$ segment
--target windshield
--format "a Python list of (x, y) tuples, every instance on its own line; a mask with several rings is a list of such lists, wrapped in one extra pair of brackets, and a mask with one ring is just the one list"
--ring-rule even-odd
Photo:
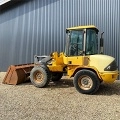
[(91, 55), (99, 53), (98, 52), (98, 35), (96, 30), (92, 29), (87, 29), (86, 38), (86, 55)]

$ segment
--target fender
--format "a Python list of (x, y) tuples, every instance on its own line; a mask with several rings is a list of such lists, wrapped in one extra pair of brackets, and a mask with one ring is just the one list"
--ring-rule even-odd
[(96, 73), (100, 80), (101, 79), (102, 79), (98, 71), (95, 67), (90, 67), (86, 66), (88, 67), (79, 66), (77, 67), (76, 67), (74, 71), (71, 75), (70, 77), (74, 77), (75, 74), (80, 70), (85, 69), (90, 70)]

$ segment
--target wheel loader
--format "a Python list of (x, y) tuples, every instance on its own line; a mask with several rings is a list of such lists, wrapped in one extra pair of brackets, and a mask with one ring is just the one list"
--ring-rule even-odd
[[(99, 31), (96, 26), (92, 25), (87, 25), (89, 26), (80, 26), (68, 28), (66, 30), (66, 43), (65, 52), (57, 53), (59, 52), (54, 52), (49, 55), (50, 56), (45, 56), (42, 59), (40, 58), (44, 56), (39, 56), (35, 55), (34, 58), (34, 66), (32, 66), (29, 72), (30, 72), (30, 79), (33, 85), (39, 88), (47, 86), (50, 80), (55, 81), (59, 81), (63, 75), (65, 75), (69, 77), (73, 77), (73, 82), (74, 86), (78, 92), (85, 94), (93, 94), (98, 90), (101, 83), (101, 82), (110, 83), (114, 82), (117, 79), (118, 75), (117, 64), (116, 66), (115, 58), (112, 57), (107, 55), (103, 55), (103, 32), (101, 35), (100, 42), (98, 39), (98, 33)], [(3, 83), (7, 83), (5, 78)]]

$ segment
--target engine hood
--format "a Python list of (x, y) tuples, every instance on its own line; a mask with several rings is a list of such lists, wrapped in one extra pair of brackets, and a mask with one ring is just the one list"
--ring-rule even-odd
[(104, 70), (109, 64), (115, 60), (115, 58), (107, 55), (90, 55), (90, 58), (89, 65), (93, 67), (97, 67), (95, 68), (100, 72), (104, 72)]

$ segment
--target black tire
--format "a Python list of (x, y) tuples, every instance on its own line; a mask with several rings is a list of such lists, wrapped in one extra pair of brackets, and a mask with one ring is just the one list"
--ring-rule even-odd
[(58, 72), (52, 72), (51, 80), (54, 81), (58, 81), (62, 78), (63, 74), (64, 73)]
[(78, 92), (85, 94), (93, 94), (98, 90), (100, 85), (100, 81), (98, 77), (94, 72), (89, 70), (84, 69), (79, 71), (78, 71), (75, 75), (73, 82), (74, 86)]
[(50, 79), (48, 71), (44, 68), (40, 67), (34, 67), (31, 71), (30, 75), (30, 79), (33, 85), (39, 88), (40, 88), (44, 87), (48, 85)]

